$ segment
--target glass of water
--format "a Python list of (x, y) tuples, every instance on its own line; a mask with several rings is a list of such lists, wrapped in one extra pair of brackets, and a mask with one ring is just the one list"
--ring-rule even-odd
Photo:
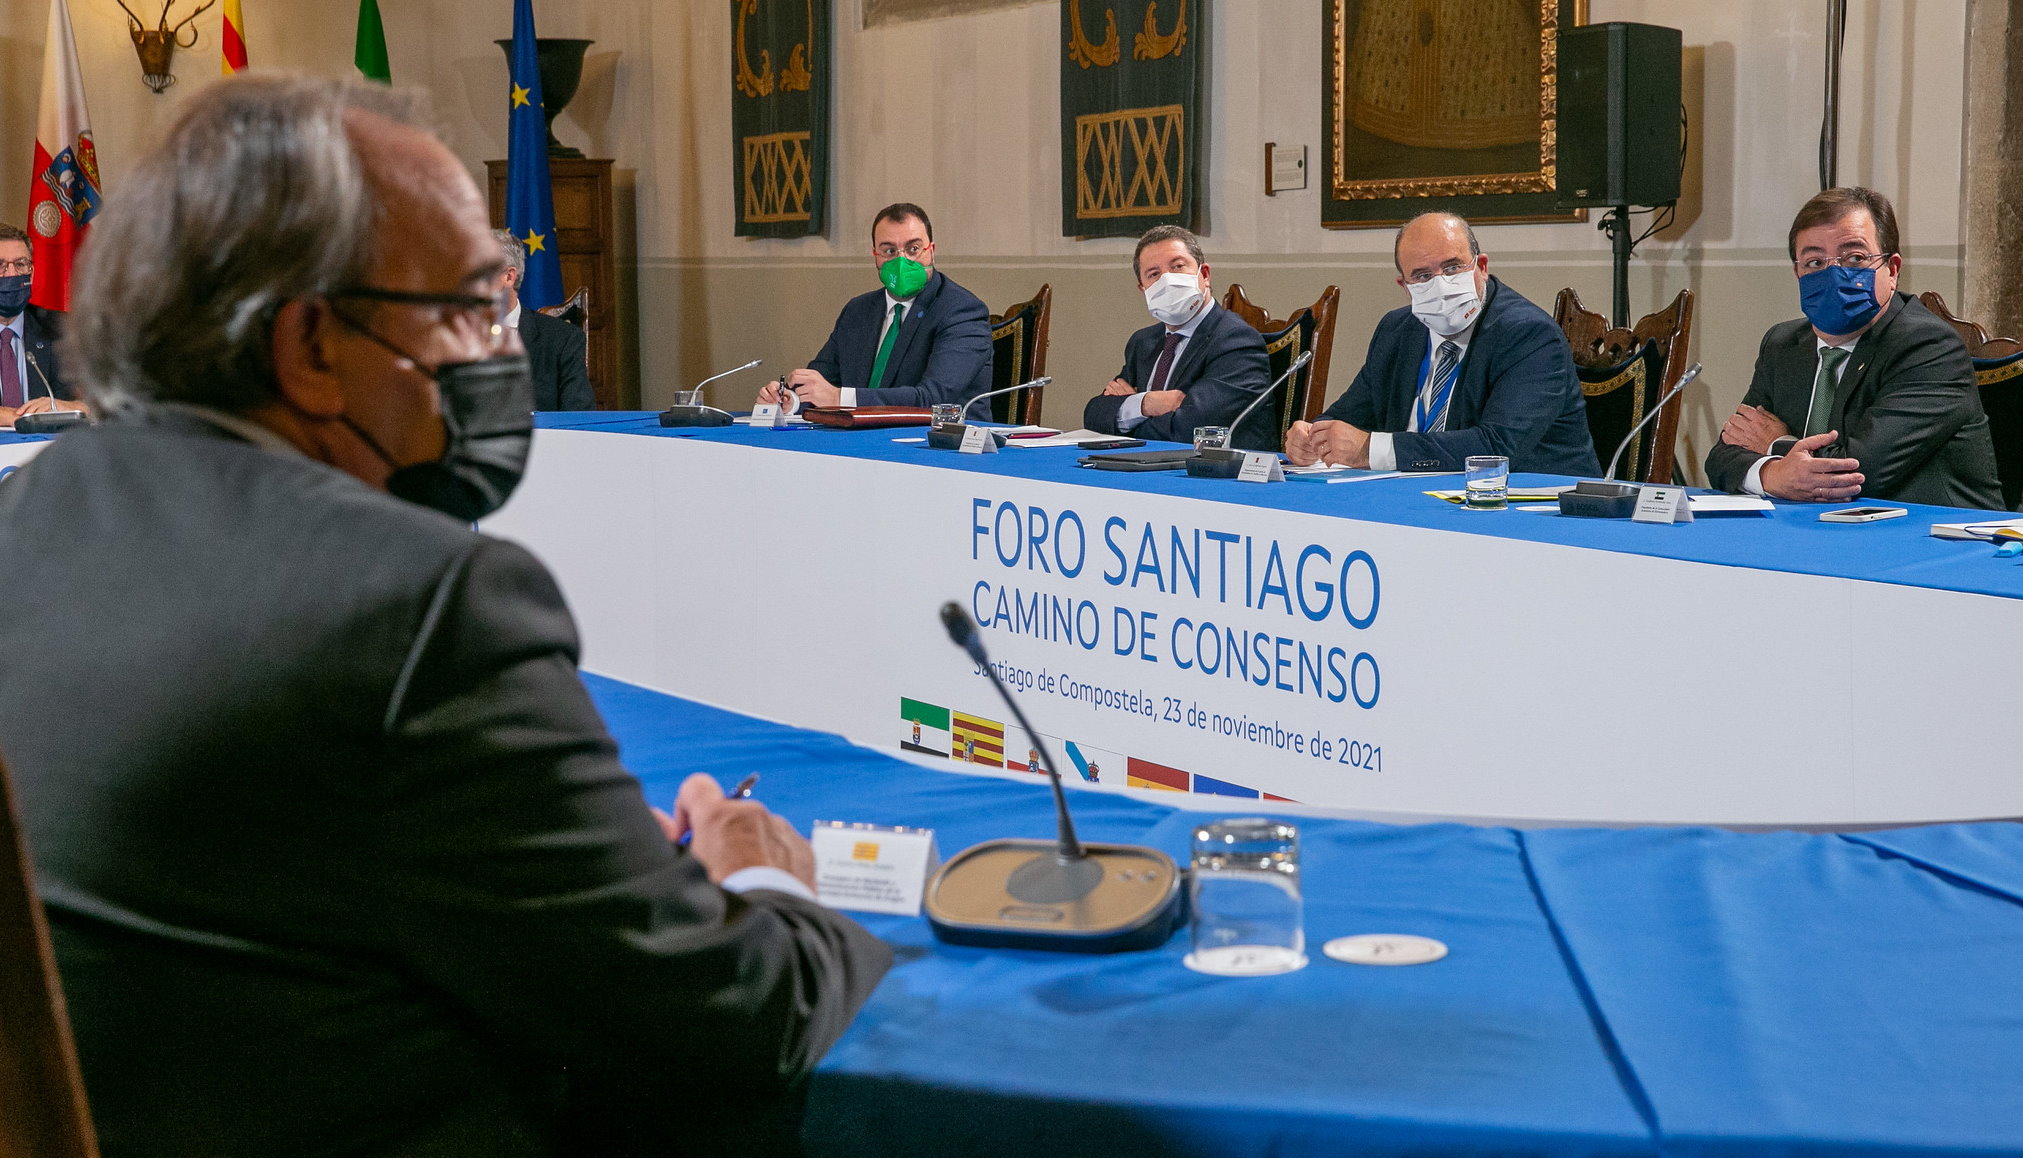
[(701, 387), (687, 389), (679, 389), (672, 391), (672, 405), (683, 406), (698, 406), (704, 404), (704, 392)]
[(1202, 824), (1194, 830), (1190, 895), (1192, 906), (1192, 951), (1183, 962), (1197, 972), (1229, 976), (1258, 976), (1295, 971), (1305, 966), (1303, 915), (1298, 866), (1298, 829), (1292, 823), (1262, 818), (1240, 818)]
[(1198, 450), (1210, 450), (1227, 448), (1231, 428), (1224, 426), (1197, 426), (1193, 432), (1194, 447)]
[(1465, 504), (1472, 509), (1504, 509), (1507, 505), (1509, 462), (1507, 456), (1484, 455), (1467, 457), (1465, 461)]
[(959, 404), (951, 403), (936, 403), (931, 406), (932, 425), (938, 428), (961, 424), (963, 407)]

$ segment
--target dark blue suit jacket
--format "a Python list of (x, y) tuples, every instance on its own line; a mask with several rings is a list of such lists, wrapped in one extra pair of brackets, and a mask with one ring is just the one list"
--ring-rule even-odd
[(535, 409), (541, 411), (584, 411), (596, 409), (596, 398), (587, 377), (586, 358), (587, 334), (571, 323), (551, 317), (523, 304), (519, 322), (519, 330), (530, 361), (534, 384)]
[(1585, 476), (1600, 474), (1570, 349), (1561, 330), (1548, 314), (1492, 276), (1484, 306), (1464, 355), (1449, 405), (1447, 429), (1437, 433), (1407, 433), (1429, 347), (1429, 333), (1408, 306), (1395, 309), (1379, 320), (1364, 365), (1343, 395), (1326, 411), (1324, 417), (1348, 422), (1368, 432), (1391, 432), (1399, 470), (1461, 471), (1468, 455), (1508, 456), (1513, 471)]
[[(1134, 437), (1191, 443), (1195, 426), (1228, 424), (1270, 384), (1268, 361), (1261, 335), (1247, 322), (1218, 305), (1213, 305), (1170, 369), (1166, 387), (1187, 393), (1180, 407), (1169, 414), (1146, 418), (1129, 433)], [(1142, 392), (1149, 387), (1167, 328), (1156, 323), (1133, 333), (1127, 342), (1124, 365), (1118, 376)], [(1259, 405), (1232, 435), (1232, 447), (1249, 450), (1276, 450), (1282, 441), (1276, 426), (1277, 408), (1269, 401)], [(1097, 395), (1086, 404), (1083, 422), (1089, 430), (1120, 434), (1119, 414), (1125, 395)]]
[(927, 406), (939, 402), (964, 402), (991, 388), (992, 366), (989, 313), (982, 301), (937, 271), (908, 307), (881, 383), (870, 382), (887, 308), (882, 288), (851, 299), (842, 310), (827, 342), (808, 366), (839, 388), (855, 388), (859, 405)]
[(26, 375), (23, 385), (25, 397), (31, 399), (42, 396), (46, 390), (52, 390), (56, 398), (67, 400), (75, 399), (75, 393), (63, 379), (56, 344), (62, 333), (64, 313), (29, 304), (25, 310), (24, 330), (26, 351), (34, 360), (26, 365)]

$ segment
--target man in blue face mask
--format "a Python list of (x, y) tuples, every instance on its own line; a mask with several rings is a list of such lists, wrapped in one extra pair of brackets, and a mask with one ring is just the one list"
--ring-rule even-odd
[(814, 359), (761, 389), (760, 402), (797, 401), (814, 406), (888, 405), (926, 407), (936, 403), (962, 403), (991, 388), (992, 364), (989, 311), (981, 300), (935, 269), (932, 224), (920, 206), (902, 202), (887, 206), (873, 218), (872, 257), (882, 288), (852, 298), (843, 308), (828, 339)]
[(1824, 190), (1800, 208), (1787, 238), (1804, 317), (1775, 325), (1763, 339), (1750, 388), (1705, 462), (1712, 486), (1797, 501), (1842, 502), (1858, 497), (1997, 510), (2002, 506), (1987, 418), (1978, 400), (1970, 357), (1956, 332), (1896, 286), (1902, 266), (1895, 213), (1888, 199), (1870, 189), (1853, 187)]
[(34, 266), (28, 235), (16, 226), (0, 223), (0, 425), (11, 425), (16, 416), (57, 409), (66, 410), (82, 409), (60, 374), (56, 342), (61, 333), (62, 313), (29, 304)]

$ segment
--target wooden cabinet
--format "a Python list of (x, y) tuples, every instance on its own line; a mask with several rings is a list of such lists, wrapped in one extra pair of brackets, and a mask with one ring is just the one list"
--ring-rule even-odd
[[(616, 254), (612, 178), (613, 160), (549, 157), (557, 235), (556, 241), (565, 298), (580, 288), (589, 289), (588, 343), (588, 376), (600, 408), (611, 409), (636, 405), (636, 400), (621, 397), (618, 361), (618, 320), (615, 297)], [(495, 227), (504, 226), (508, 164), (505, 160), (488, 161), (490, 211)]]

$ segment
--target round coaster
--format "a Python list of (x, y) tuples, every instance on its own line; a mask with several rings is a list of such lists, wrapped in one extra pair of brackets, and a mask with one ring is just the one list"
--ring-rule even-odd
[(1393, 966), (1425, 964), (1439, 960), (1447, 955), (1449, 947), (1441, 941), (1421, 936), (1405, 934), (1365, 934), (1337, 938), (1326, 942), (1323, 951), (1331, 959), (1352, 964)]

